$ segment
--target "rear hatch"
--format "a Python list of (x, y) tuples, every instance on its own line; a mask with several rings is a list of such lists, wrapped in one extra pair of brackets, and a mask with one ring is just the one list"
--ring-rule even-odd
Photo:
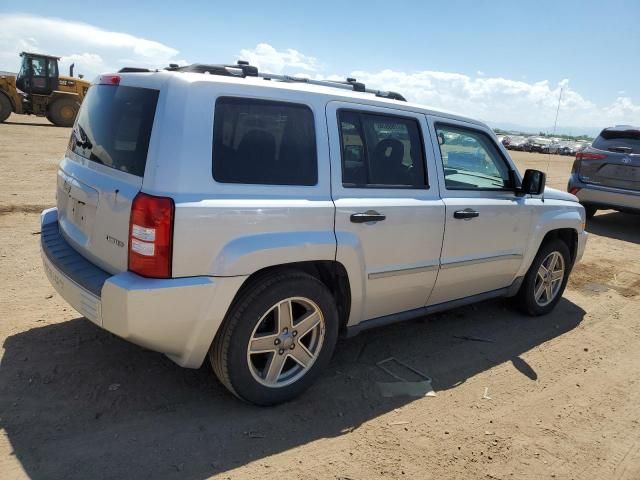
[(633, 127), (615, 127), (604, 129), (594, 141), (591, 147), (577, 153), (576, 158), (581, 160), (578, 173), (582, 182), (609, 187), (636, 191), (640, 191), (640, 129)]
[(159, 93), (158, 89), (121, 85), (121, 76), (103, 76), (98, 83), (91, 86), (82, 104), (72, 132), (67, 152), (58, 172), (57, 187), (57, 200), (59, 224), (61, 231), (71, 246), (95, 264), (113, 274), (127, 270), (129, 223), (132, 202), (142, 185), (152, 133)]

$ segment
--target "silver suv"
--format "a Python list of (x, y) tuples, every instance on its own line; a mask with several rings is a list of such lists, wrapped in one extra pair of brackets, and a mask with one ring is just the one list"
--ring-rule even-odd
[(246, 63), (235, 65), (195, 65), (160, 71), (132, 70), (102, 76), (88, 89), (57, 176), (57, 207), (42, 213), (42, 254), (45, 270), (53, 286), (79, 312), (100, 327), (130, 341), (165, 354), (183, 367), (198, 368), (208, 356), (219, 380), (239, 398), (259, 404), (275, 404), (299, 395), (328, 363), (339, 336), (490, 298), (515, 296), (520, 307), (532, 316), (548, 313), (560, 299), (573, 264), (581, 258), (586, 241), (584, 209), (572, 194), (544, 188), (544, 173), (529, 169), (522, 177), (492, 131), (481, 122), (407, 103), (400, 94), (370, 90), (355, 80), (328, 82), (261, 73)]
[(576, 154), (567, 190), (578, 197), (580, 201), (585, 207), (588, 218), (593, 217), (598, 209), (612, 209), (640, 213), (640, 127), (626, 126), (617, 126), (604, 129), (591, 145)]

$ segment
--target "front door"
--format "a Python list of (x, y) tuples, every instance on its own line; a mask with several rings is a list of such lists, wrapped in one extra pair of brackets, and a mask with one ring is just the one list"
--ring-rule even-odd
[(399, 110), (342, 102), (330, 102), (326, 109), (330, 142), (332, 195), (336, 208), (335, 229), (337, 241), (337, 260), (345, 265), (349, 271), (359, 271), (357, 278), (350, 277), (352, 301), (350, 324), (424, 306), (437, 277), (443, 232), (445, 207), (439, 196), (433, 151), (428, 140), (428, 130), (425, 115)]
[(513, 184), (518, 179), (515, 169), (490, 132), (479, 126), (443, 118), (429, 117), (431, 132), (437, 137), (438, 174), (443, 201), (446, 207), (445, 234), (441, 257), (441, 267), (436, 285), (427, 304), (432, 305), (479, 294), (507, 287), (513, 282), (521, 264), (530, 228), (532, 211), (525, 203), (525, 197), (516, 197)]

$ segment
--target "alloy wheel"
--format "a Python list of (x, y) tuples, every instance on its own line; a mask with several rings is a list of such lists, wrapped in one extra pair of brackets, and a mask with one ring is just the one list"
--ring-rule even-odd
[(247, 347), (247, 362), (254, 379), (264, 386), (275, 388), (286, 386), (295, 382), (307, 373), (319, 356), (325, 336), (325, 322), (320, 308), (310, 299), (302, 297), (290, 297), (275, 304), (260, 318), (253, 331)]
[(560, 252), (554, 251), (545, 257), (538, 270), (536, 277), (534, 288), (534, 297), (536, 302), (539, 306), (543, 307), (549, 304), (556, 298), (561, 287), (565, 272), (565, 263), (564, 258)]

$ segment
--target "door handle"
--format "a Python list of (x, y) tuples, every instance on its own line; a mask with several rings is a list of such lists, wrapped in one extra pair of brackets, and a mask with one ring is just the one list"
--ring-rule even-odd
[(355, 213), (350, 216), (351, 223), (362, 223), (382, 221), (386, 219), (386, 216), (374, 210), (369, 210), (362, 213)]
[(468, 220), (479, 216), (479, 212), (469, 208), (465, 208), (467, 209), (455, 211), (454, 214), (454, 218), (459, 219), (463, 219)]

